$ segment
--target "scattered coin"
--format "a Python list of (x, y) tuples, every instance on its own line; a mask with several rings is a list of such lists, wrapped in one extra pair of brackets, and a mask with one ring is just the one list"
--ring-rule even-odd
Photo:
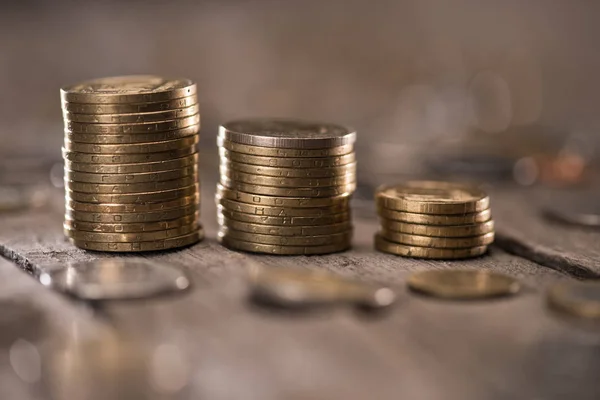
[(416, 291), (440, 298), (451, 299), (471, 300), (511, 295), (517, 293), (520, 289), (520, 285), (517, 280), (509, 276), (485, 270), (464, 270), (451, 269), (447, 270), (435, 270), (423, 271), (412, 274), (407, 281), (409, 288)]
[(600, 283), (596, 282), (585, 282), (565, 281), (554, 284), (550, 287), (547, 293), (547, 301), (550, 306), (558, 310), (578, 317), (594, 319), (600, 318)]
[(378, 235), (375, 236), (375, 248), (380, 251), (393, 254), (407, 257), (433, 259), (459, 259), (479, 256), (485, 254), (487, 251), (487, 245), (468, 248), (452, 249), (444, 249), (407, 245), (391, 242)]

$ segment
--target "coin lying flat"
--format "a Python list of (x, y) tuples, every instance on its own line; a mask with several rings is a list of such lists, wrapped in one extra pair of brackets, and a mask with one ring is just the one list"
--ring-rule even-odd
[(159, 122), (192, 116), (199, 113), (199, 107), (197, 103), (188, 107), (178, 108), (144, 113), (104, 114), (81, 114), (70, 112), (67, 110), (63, 112), (63, 118), (66, 120), (80, 123), (97, 124), (125, 124), (134, 123)]
[(356, 183), (351, 183), (344, 185), (331, 187), (311, 188), (288, 188), (250, 184), (232, 180), (221, 175), (221, 184), (226, 187), (232, 189), (255, 194), (271, 196), (292, 197), (304, 197), (311, 198), (343, 196), (352, 193), (356, 188)]
[(543, 211), (543, 215), (547, 218), (553, 221), (569, 225), (588, 227), (600, 227), (600, 209), (595, 205), (594, 209), (590, 207), (586, 207), (585, 209), (577, 207), (563, 205), (559, 206), (546, 205)]
[(481, 212), (489, 208), (489, 198), (485, 192), (475, 187), (457, 183), (430, 181), (410, 181), (397, 185), (380, 187), (376, 193), (376, 200), (379, 207), (400, 211), (425, 214), (464, 214)]
[(221, 137), (217, 137), (217, 144), (218, 146), (231, 151), (250, 155), (271, 157), (290, 158), (307, 158), (341, 156), (351, 153), (353, 150), (353, 145), (350, 144), (336, 147), (320, 149), (299, 149), (285, 148), (263, 147), (247, 145), (236, 143), (226, 140)]
[(410, 289), (433, 296), (448, 299), (479, 299), (511, 295), (517, 293), (520, 289), (520, 285), (517, 280), (509, 276), (485, 270), (462, 270), (453, 269), (449, 270), (437, 270), (423, 271), (412, 274), (409, 278), (407, 282)]
[(204, 235), (203, 231), (200, 228), (200, 230), (187, 235), (160, 240), (124, 243), (111, 243), (87, 241), (74, 239), (70, 239), (71, 243), (80, 248), (88, 250), (108, 252), (135, 252), (158, 251), (172, 249), (194, 244), (203, 239)]
[(445, 215), (421, 214), (400, 211), (396, 211), (385, 208), (379, 208), (378, 212), (381, 218), (389, 219), (404, 222), (427, 225), (461, 225), (481, 223), (489, 221), (491, 218), (491, 210), (489, 209), (477, 213)]
[(64, 222), (63, 227), (67, 229), (90, 232), (109, 233), (125, 233), (146, 232), (150, 232), (163, 230), (167, 230), (184, 226), (196, 224), (198, 220), (199, 214), (198, 212), (176, 219), (152, 222), (130, 223), (104, 223), (75, 221), (70, 219), (67, 217)]
[(490, 233), (494, 231), (494, 221), (492, 220), (478, 224), (462, 225), (445, 226), (425, 225), (415, 224), (391, 220), (385, 219), (380, 219), (382, 229), (389, 231), (399, 232), (407, 234), (411, 234), (424, 236), (441, 237), (453, 238), (454, 237), (467, 237), (483, 235)]
[(233, 241), (240, 240), (245, 242), (283, 246), (319, 246), (330, 245), (338, 243), (347, 243), (351, 240), (352, 236), (351, 230), (346, 232), (325, 235), (313, 236), (283, 236), (259, 234), (233, 230), (227, 227), (221, 227), (217, 235), (227, 241)]
[(61, 98), (62, 102), (102, 104), (127, 103), (137, 103), (167, 101), (197, 94), (196, 84), (187, 79), (168, 79), (151, 75), (132, 75), (128, 76), (109, 77), (91, 80), (61, 88)]
[(198, 136), (195, 135), (182, 138), (160, 142), (144, 143), (122, 144), (113, 145), (103, 144), (76, 143), (66, 140), (63, 147), (68, 151), (95, 154), (141, 154), (167, 152), (173, 150), (177, 150), (194, 146), (198, 143)]
[(342, 213), (319, 217), (277, 217), (261, 215), (247, 214), (229, 210), (219, 205), (217, 207), (218, 213), (227, 218), (243, 222), (266, 225), (285, 226), (315, 226), (328, 225), (350, 221), (351, 217), (349, 212)]
[(82, 231), (66, 228), (64, 228), (64, 232), (67, 237), (78, 240), (97, 242), (116, 243), (145, 242), (156, 240), (166, 239), (180, 236), (190, 234), (198, 230), (198, 225), (196, 222), (195, 224), (187, 225), (166, 230), (153, 231), (147, 232), (123, 233), (114, 233), (94, 232)]
[(121, 174), (144, 173), (150, 173), (183, 168), (190, 166), (194, 166), (198, 164), (198, 154), (194, 152), (193, 154), (180, 158), (163, 161), (144, 163), (122, 164), (94, 164), (74, 162), (67, 160), (64, 161), (66, 169), (73, 171), (100, 174)]
[(197, 114), (192, 116), (183, 118), (160, 122), (150, 122), (133, 124), (89, 124), (66, 121), (65, 128), (65, 132), (73, 134), (79, 133), (84, 134), (120, 135), (127, 134), (143, 134), (161, 132), (180, 129), (190, 126), (199, 126), (201, 117)]
[(219, 155), (224, 159), (236, 162), (255, 165), (284, 168), (327, 168), (347, 165), (356, 162), (356, 157), (354, 152), (339, 156), (325, 157), (308, 157), (304, 158), (296, 157), (284, 157), (262, 156), (241, 153), (228, 150), (221, 147), (219, 149)]
[(217, 203), (231, 211), (257, 215), (265, 215), (279, 217), (320, 217), (333, 214), (345, 212), (347, 209), (347, 204), (341, 204), (336, 206), (324, 207), (302, 208), (276, 207), (252, 205), (218, 197), (216, 199)]
[(186, 290), (190, 285), (190, 281), (181, 270), (174, 267), (141, 260), (123, 260), (111, 258), (72, 264), (66, 267), (49, 268), (39, 276), (40, 282), (44, 285), (85, 300), (105, 300), (143, 298), (161, 294)]
[(557, 283), (551, 286), (547, 293), (547, 301), (550, 306), (558, 310), (578, 317), (594, 319), (600, 318), (600, 283), (596, 282), (582, 282), (567, 281)]
[(217, 198), (224, 198), (235, 201), (251, 204), (257, 206), (285, 207), (294, 208), (301, 208), (324, 207), (338, 206), (348, 207), (350, 199), (350, 192), (342, 195), (324, 198), (287, 197), (283, 197), (260, 195), (248, 193), (233, 189), (227, 188), (220, 184), (217, 184)]
[(177, 179), (196, 174), (198, 171), (196, 166), (185, 167), (171, 170), (148, 173), (116, 174), (100, 174), (72, 171), (65, 167), (65, 179), (78, 182), (85, 183), (123, 184), (128, 183), (135, 183), (158, 182)]
[(275, 177), (247, 174), (242, 172), (231, 170), (227, 170), (220, 175), (238, 182), (264, 186), (270, 186), (290, 188), (327, 188), (355, 183), (356, 178), (356, 174), (349, 174), (341, 176), (329, 178), (289, 178)]
[(229, 122), (219, 127), (219, 137), (237, 143), (246, 145), (277, 148), (308, 149), (322, 149), (354, 144), (356, 137), (356, 133), (349, 129), (338, 125), (297, 120), (273, 119), (247, 119)]
[(65, 143), (101, 144), (106, 145), (131, 144), (142, 144), (152, 142), (158, 142), (189, 138), (191, 136), (196, 136), (199, 130), (199, 124), (189, 126), (179, 129), (169, 131), (150, 133), (119, 134), (103, 135), (104, 134), (75, 133), (65, 132)]
[(199, 196), (199, 185), (195, 184), (187, 187), (156, 192), (121, 194), (108, 194), (84, 193), (73, 191), (67, 188), (66, 197), (79, 202), (98, 204), (102, 203), (115, 204), (137, 204), (156, 203), (166, 201), (174, 200), (178, 198), (193, 195)]
[(319, 255), (344, 251), (350, 248), (351, 246), (350, 242), (333, 244), (320, 246), (284, 246), (261, 244), (254, 243), (237, 240), (230, 240), (223, 237), (219, 237), (219, 242), (229, 248), (235, 250), (257, 253), (280, 255)]
[(383, 238), (379, 235), (375, 235), (375, 248), (380, 251), (397, 255), (416, 258), (435, 259), (457, 259), (473, 257), (483, 255), (487, 250), (487, 246), (479, 246), (470, 248), (452, 249), (444, 249), (406, 245), (391, 242)]
[(195, 213), (197, 209), (197, 204), (190, 204), (190, 205), (178, 208), (173, 208), (168, 210), (154, 211), (149, 211), (137, 213), (96, 213), (81, 211), (77, 211), (67, 208), (65, 212), (66, 218), (78, 221), (104, 223), (128, 223), (151, 222), (171, 220), (183, 217)]
[(494, 239), (494, 234), (493, 232), (478, 236), (456, 238), (423, 236), (411, 234), (407, 234), (391, 231), (383, 230), (379, 232), (380, 236), (388, 241), (407, 245), (423, 247), (440, 248), (452, 249), (469, 248), (488, 245), (492, 243)]
[(197, 153), (196, 146), (194, 145), (179, 149), (155, 153), (133, 154), (94, 154), (69, 151), (63, 147), (62, 152), (63, 158), (67, 161), (78, 163), (103, 164), (121, 164), (144, 163), (149, 163), (167, 161), (193, 155)]
[(168, 110), (180, 109), (190, 107), (198, 103), (196, 94), (167, 101), (131, 103), (92, 104), (88, 104), (68, 102), (62, 102), (63, 113), (67, 112), (81, 114), (100, 115), (146, 113), (158, 112)]
[(326, 235), (346, 232), (352, 229), (352, 225), (349, 221), (330, 225), (304, 226), (283, 226), (256, 224), (238, 221), (225, 217), (221, 214), (217, 214), (218, 220), (220, 226), (226, 226), (231, 229), (239, 231), (258, 234), (284, 236), (313, 236)]
[(65, 203), (66, 207), (72, 210), (94, 213), (130, 213), (167, 210), (192, 205), (197, 205), (199, 202), (199, 197), (194, 195), (177, 198), (173, 200), (155, 203), (137, 204), (98, 204), (78, 202), (67, 197)]
[(182, 178), (161, 182), (132, 183), (130, 184), (100, 184), (92, 183), (92, 184), (70, 181), (69, 182), (69, 186), (71, 190), (84, 193), (105, 194), (118, 194), (137, 193), (156, 192), (181, 188), (187, 187), (196, 183), (196, 176), (187, 176)]
[(246, 164), (225, 160), (221, 160), (220, 169), (220, 173), (227, 176), (230, 171), (236, 171), (248, 174), (284, 178), (332, 178), (356, 173), (356, 163), (351, 163), (343, 166), (323, 168), (289, 168), (267, 167), (258, 165)]

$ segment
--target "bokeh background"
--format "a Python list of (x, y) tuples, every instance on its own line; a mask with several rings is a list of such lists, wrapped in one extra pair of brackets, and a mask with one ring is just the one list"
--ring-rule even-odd
[[(600, 123), (600, 53), (598, 46), (600, 3), (592, 1), (536, 0), (493, 1), (489, 0), (347, 0), (117, 1), (60, 1), (4, 2), (0, 14), (0, 73), (1, 103), (0, 155), (45, 154), (59, 159), (62, 136), (59, 87), (86, 79), (112, 75), (151, 73), (192, 78), (198, 82), (203, 122), (201, 133), (203, 147), (210, 153), (219, 123), (232, 118), (248, 116), (289, 116), (328, 121), (354, 126), (358, 131), (359, 178), (368, 180), (372, 174), (419, 173), (452, 169), (444, 157), (450, 153), (467, 159), (468, 168), (526, 170), (517, 180), (532, 184), (531, 167), (538, 178), (550, 164), (551, 173), (562, 171), (553, 164), (557, 157), (567, 162), (567, 182), (595, 160), (596, 130)], [(509, 166), (495, 165), (509, 157)]]

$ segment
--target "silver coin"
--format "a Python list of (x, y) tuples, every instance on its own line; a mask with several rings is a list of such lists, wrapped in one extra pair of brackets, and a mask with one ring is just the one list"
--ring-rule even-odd
[(186, 290), (190, 285), (190, 281), (180, 269), (143, 260), (123, 260), (108, 258), (86, 262), (82, 262), (71, 264), (65, 267), (48, 267), (39, 275), (39, 279), (42, 284), (81, 299), (94, 301), (103, 300), (132, 299), (149, 297), (161, 294)]
[(275, 119), (248, 119), (232, 121), (220, 126), (218, 137), (236, 143), (253, 146), (283, 148), (308, 149), (317, 149), (328, 148), (352, 144), (356, 141), (356, 132), (345, 127), (333, 124), (297, 120)]

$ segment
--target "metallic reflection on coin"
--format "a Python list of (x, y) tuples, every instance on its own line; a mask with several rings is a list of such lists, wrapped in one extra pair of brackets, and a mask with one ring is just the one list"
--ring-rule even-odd
[(543, 215), (547, 218), (553, 221), (571, 225), (577, 225), (587, 227), (591, 227), (600, 228), (600, 207), (596, 206), (596, 210), (592, 210), (591, 208), (586, 209), (579, 207), (573, 207), (573, 205), (562, 207), (554, 205), (546, 205), (543, 211)]
[(552, 286), (547, 293), (548, 304), (555, 309), (583, 318), (589, 318), (600, 319), (600, 282), (560, 282)]
[(299, 308), (322, 305), (345, 304), (350, 304), (371, 309), (378, 309), (390, 306), (396, 301), (396, 293), (389, 288), (346, 279), (327, 272), (301, 269), (277, 268), (252, 265), (249, 272), (253, 298), (262, 303), (287, 308)]
[(517, 293), (520, 289), (520, 285), (517, 280), (509, 276), (485, 270), (437, 270), (423, 271), (412, 274), (407, 281), (409, 288), (415, 291), (436, 297), (448, 299), (459, 299), (464, 300), (490, 298), (509, 295)]
[(181, 270), (170, 266), (162, 265), (147, 261), (139, 260), (102, 259), (89, 262), (75, 263), (63, 268), (51, 268), (41, 274), (38, 278), (42, 284), (85, 300), (112, 300), (141, 298), (185, 290), (190, 286), (190, 282)]

